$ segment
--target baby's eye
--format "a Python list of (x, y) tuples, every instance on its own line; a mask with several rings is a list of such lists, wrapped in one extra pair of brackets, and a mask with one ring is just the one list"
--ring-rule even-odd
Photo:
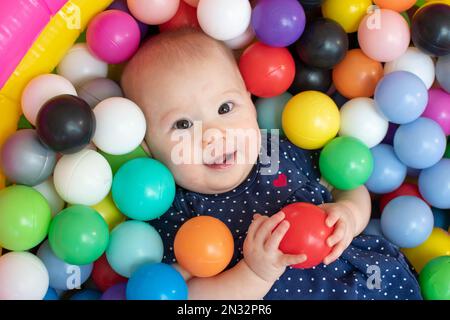
[(228, 102), (224, 103), (219, 107), (218, 112), (220, 114), (224, 114), (228, 113), (233, 109), (234, 105), (232, 102)]
[(183, 119), (175, 122), (173, 126), (174, 129), (188, 129), (193, 126), (193, 124), (190, 120), (184, 119)]

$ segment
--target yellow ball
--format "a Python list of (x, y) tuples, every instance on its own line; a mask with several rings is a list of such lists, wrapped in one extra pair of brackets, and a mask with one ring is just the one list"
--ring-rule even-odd
[(347, 33), (352, 33), (357, 31), (360, 23), (363, 17), (368, 13), (368, 8), (373, 5), (371, 0), (325, 0), (322, 6), (322, 12), (324, 17), (331, 19), (335, 21), (341, 25)]
[(417, 247), (407, 249), (405, 248), (401, 250), (406, 256), (411, 263), (419, 273), (427, 263), (431, 260), (437, 257), (442, 256), (446, 256), (450, 255), (450, 234), (444, 230), (440, 228), (434, 228), (431, 234), (427, 240), (423, 243)]
[(99, 203), (91, 207), (94, 209), (102, 216), (108, 225), (110, 231), (119, 224), (125, 221), (126, 218), (119, 210), (115, 205), (113, 201), (111, 193), (106, 197)]
[(292, 143), (303, 149), (318, 149), (322, 147), (336, 136), (338, 132), (340, 124), (340, 114), (337, 106), (333, 100), (328, 96), (318, 91), (305, 91), (294, 96), (285, 106), (282, 116), (282, 126), (286, 136)]

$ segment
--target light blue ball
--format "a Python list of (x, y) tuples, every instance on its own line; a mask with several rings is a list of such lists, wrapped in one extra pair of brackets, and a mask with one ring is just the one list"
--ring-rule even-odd
[(47, 291), (45, 296), (44, 296), (43, 300), (59, 300), (59, 297), (55, 289), (49, 287)]
[(401, 162), (410, 167), (416, 169), (422, 169), (430, 167), (436, 164), (443, 157), (446, 147), (446, 137), (442, 129), (439, 124), (432, 120), (427, 118), (419, 118), (413, 122), (400, 126), (397, 130), (394, 137), (394, 147), (395, 153)]
[(134, 221), (130, 220), (122, 223), (115, 228), (111, 233), (109, 245), (106, 251), (107, 260), (114, 271), (123, 276), (129, 278), (134, 271), (142, 265), (148, 263), (157, 263), (162, 261), (164, 248), (162, 240), (158, 232), (151, 226), (147, 223), (140, 221)]
[(428, 103), (428, 91), (423, 81), (416, 75), (407, 71), (397, 71), (386, 75), (381, 79), (376, 88), (375, 92), (374, 99), (378, 108), (385, 117), (391, 122), (399, 124), (405, 124), (413, 121), (422, 115)]
[(70, 297), (70, 300), (100, 300), (102, 294), (100, 291), (92, 289), (84, 289), (80, 291), (79, 291)]
[(284, 132), (282, 129), (282, 113), (287, 102), (293, 97), (290, 93), (286, 92), (278, 96), (270, 98), (260, 98), (256, 100), (255, 105), (257, 113), (257, 119), (260, 129), (265, 129), (269, 131), (272, 129), (279, 129), (280, 136), (283, 137), (285, 136)]
[(434, 207), (441, 209), (450, 209), (450, 159), (443, 159), (435, 165), (429, 168), (422, 170), (419, 176), (418, 184), (419, 186), (419, 190), (424, 199)]
[(371, 149), (371, 151), (374, 161), (374, 168), (372, 174), (369, 179), (365, 184), (369, 191), (380, 194), (388, 193), (393, 191), (399, 187), (403, 182), (407, 173), (407, 168), (397, 157), (392, 146), (385, 144), (380, 144)]
[(445, 230), (449, 230), (448, 229), (450, 225), (450, 211), (446, 210), (444, 210), (432, 207), (432, 210), (434, 218), (434, 226)]
[(175, 195), (175, 181), (170, 171), (160, 162), (156, 160), (148, 158), (138, 158), (127, 162), (121, 166), (114, 177), (112, 187), (112, 193), (113, 199), (119, 210), (131, 219), (145, 221), (157, 218), (166, 212), (173, 202)]
[(384, 237), (381, 230), (381, 224), (380, 219), (371, 219), (366, 227), (362, 233), (365, 235), (372, 235), (382, 237)]
[(422, 200), (413, 196), (400, 196), (390, 201), (385, 207), (381, 216), (381, 227), (383, 234), (389, 241), (402, 248), (412, 248), (417, 246), (424, 242), (430, 235), (433, 229), (434, 221), (432, 212), (429, 206)]
[(143, 265), (136, 270), (128, 281), (126, 292), (127, 300), (186, 300), (188, 297), (188, 287), (183, 277), (176, 269), (169, 265), (161, 263), (156, 263), (152, 264), (147, 264)]
[(87, 280), (91, 274), (93, 267), (93, 263), (85, 265), (72, 265), (65, 262), (56, 256), (50, 248), (48, 240), (46, 240), (40, 247), (37, 253), (37, 255), (45, 265), (49, 275), (49, 287), (59, 290), (71, 290), (87, 281)]

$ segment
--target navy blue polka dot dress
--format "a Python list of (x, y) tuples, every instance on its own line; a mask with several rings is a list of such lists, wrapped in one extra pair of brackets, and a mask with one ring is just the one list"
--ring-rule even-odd
[[(200, 215), (214, 216), (224, 222), (232, 232), (235, 244), (235, 251), (229, 269), (243, 258), (243, 243), (254, 213), (258, 213), (271, 216), (291, 202), (306, 202), (317, 204), (332, 202), (331, 193), (319, 183), (319, 171), (316, 165), (317, 153), (300, 149), (286, 140), (279, 140), (279, 170), (273, 174), (265, 175), (261, 174), (263, 166), (259, 161), (246, 180), (234, 190), (222, 194), (208, 195), (192, 192), (179, 187), (172, 207), (161, 218), (149, 222), (160, 232), (165, 248), (163, 263), (176, 263), (173, 248), (173, 241), (179, 227), (190, 218)], [(273, 286), (263, 299), (334, 299), (403, 299), (421, 299), (420, 290), (415, 274), (399, 249), (383, 238), (375, 236), (361, 235), (356, 237), (338, 260), (328, 266), (321, 264), (310, 269), (296, 269), (288, 267), (285, 272)]]

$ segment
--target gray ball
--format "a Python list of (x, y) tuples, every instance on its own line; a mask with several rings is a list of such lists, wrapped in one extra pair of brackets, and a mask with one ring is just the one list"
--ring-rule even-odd
[(93, 108), (99, 103), (104, 100), (108, 98), (115, 97), (123, 97), (123, 93), (119, 85), (115, 82), (109, 79), (105, 78), (98, 78), (89, 81), (85, 83), (80, 87), (78, 89), (78, 96), (89, 104)]
[(436, 77), (440, 85), (443, 89), (449, 93), (450, 93), (450, 55), (448, 55), (439, 58), (437, 63), (436, 66)]
[(56, 163), (56, 153), (44, 146), (40, 141), (35, 130), (31, 129), (19, 130), (11, 136), (4, 144), (0, 154), (0, 163), (7, 178), (12, 182), (29, 186), (34, 186), (43, 182), (52, 174)]

